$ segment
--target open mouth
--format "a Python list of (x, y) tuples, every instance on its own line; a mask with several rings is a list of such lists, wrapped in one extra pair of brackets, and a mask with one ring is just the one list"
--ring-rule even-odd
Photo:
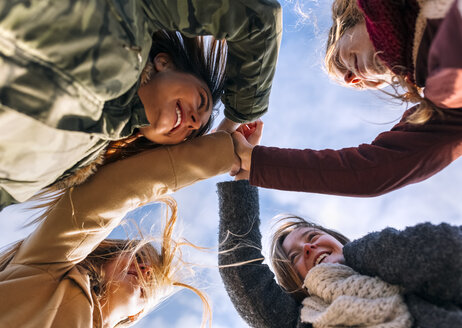
[(326, 252), (325, 253), (321, 253), (320, 256), (319, 254), (315, 260), (314, 265), (315, 266), (323, 262), (323, 260), (329, 256), (331, 254)]
[(183, 116), (183, 111), (179, 102), (179, 100), (176, 105), (176, 106), (175, 110), (177, 118), (175, 123), (173, 127), (170, 132), (172, 132), (176, 130), (181, 124)]

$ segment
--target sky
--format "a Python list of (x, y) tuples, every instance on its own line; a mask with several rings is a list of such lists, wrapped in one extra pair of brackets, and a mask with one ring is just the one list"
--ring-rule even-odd
[[(381, 92), (358, 91), (338, 86), (328, 78), (322, 67), (325, 40), (330, 23), (330, 1), (305, 0), (302, 4), (307, 17), (296, 15), (293, 2), (282, 2), (284, 14), (284, 30), (278, 65), (273, 85), (268, 113), (262, 118), (265, 125), (261, 145), (293, 148), (332, 149), (356, 146), (362, 143), (370, 143), (379, 133), (390, 129), (399, 120), (404, 108), (388, 99)], [(462, 162), (457, 160), (441, 172), (421, 183), (405, 187), (382, 196), (371, 198), (357, 198), (260, 189), (260, 202), (264, 251), (266, 255), (271, 218), (280, 213), (293, 213), (309, 218), (325, 226), (339, 231), (353, 239), (389, 226), (399, 229), (425, 221), (436, 223), (447, 222), (456, 225), (462, 225), (462, 203), (458, 198), (462, 177)], [(224, 289), (217, 269), (218, 204), (216, 182), (233, 180), (227, 174), (194, 184), (172, 195), (178, 202), (180, 220), (179, 225), (185, 238), (199, 246), (209, 247), (207, 251), (185, 250), (184, 258), (189, 262), (197, 264), (195, 284), (207, 293), (213, 308), (213, 328), (248, 327), (235, 310)], [(200, 327), (202, 311), (200, 299), (190, 291), (180, 291), (139, 322), (135, 327), (167, 327), (178, 328)], [(32, 228), (22, 230), (21, 226), (33, 213), (24, 211), (22, 206), (11, 206), (0, 213), (0, 247), (27, 235)], [(158, 226), (162, 215), (162, 205), (152, 204), (128, 214), (127, 218), (141, 221), (149, 228), (150, 222)], [(123, 236), (125, 232), (119, 228), (111, 236)]]

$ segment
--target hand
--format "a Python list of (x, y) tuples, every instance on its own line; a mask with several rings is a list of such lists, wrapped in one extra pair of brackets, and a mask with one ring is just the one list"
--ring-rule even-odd
[(227, 118), (224, 118), (220, 123), (216, 129), (216, 131), (225, 131), (231, 134), (232, 133), (239, 127), (239, 123), (234, 122)]
[(245, 124), (241, 124), (237, 129), (236, 131), (242, 133), (247, 141), (254, 146), (260, 144), (263, 128), (263, 123), (261, 119), (258, 119), (257, 121)]
[(239, 157), (235, 154), (234, 155), (234, 160), (229, 173), (231, 177), (232, 176), (238, 177), (237, 176), (241, 170), (241, 162)]
[[(234, 144), (234, 148), (235, 152), (239, 157), (241, 161), (241, 170), (250, 171), (251, 161), (251, 156), (254, 146), (259, 144), (262, 136), (263, 127), (263, 123), (260, 119), (255, 122), (251, 123), (240, 126), (232, 135)], [(244, 136), (247, 135), (247, 137)]]
[(250, 176), (250, 172), (246, 170), (242, 170), (242, 169), (233, 177), (235, 177), (234, 181), (243, 180), (249, 180)]

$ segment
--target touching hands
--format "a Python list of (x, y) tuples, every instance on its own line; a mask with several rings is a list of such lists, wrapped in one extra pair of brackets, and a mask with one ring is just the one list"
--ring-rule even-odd
[(263, 127), (263, 123), (260, 119), (256, 121), (251, 123), (245, 124), (240, 125), (238, 129), (232, 135), (234, 144), (234, 148), (235, 152), (240, 159), (240, 169), (238, 173), (230, 172), (230, 175), (235, 176), (235, 180), (249, 179), (250, 170), (251, 164), (251, 155), (254, 147), (260, 143), (262, 135)]
[(227, 118), (224, 118), (220, 123), (216, 129), (216, 131), (225, 131), (231, 134), (238, 128), (240, 124), (233, 121)]

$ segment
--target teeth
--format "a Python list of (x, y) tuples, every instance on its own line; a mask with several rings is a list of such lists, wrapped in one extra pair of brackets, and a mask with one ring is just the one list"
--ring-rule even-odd
[(177, 120), (173, 128), (175, 128), (180, 125), (181, 121), (181, 112), (179, 108), (177, 106), (176, 108)]
[(321, 255), (317, 258), (315, 265), (317, 265), (325, 258), (330, 254), (325, 253)]

